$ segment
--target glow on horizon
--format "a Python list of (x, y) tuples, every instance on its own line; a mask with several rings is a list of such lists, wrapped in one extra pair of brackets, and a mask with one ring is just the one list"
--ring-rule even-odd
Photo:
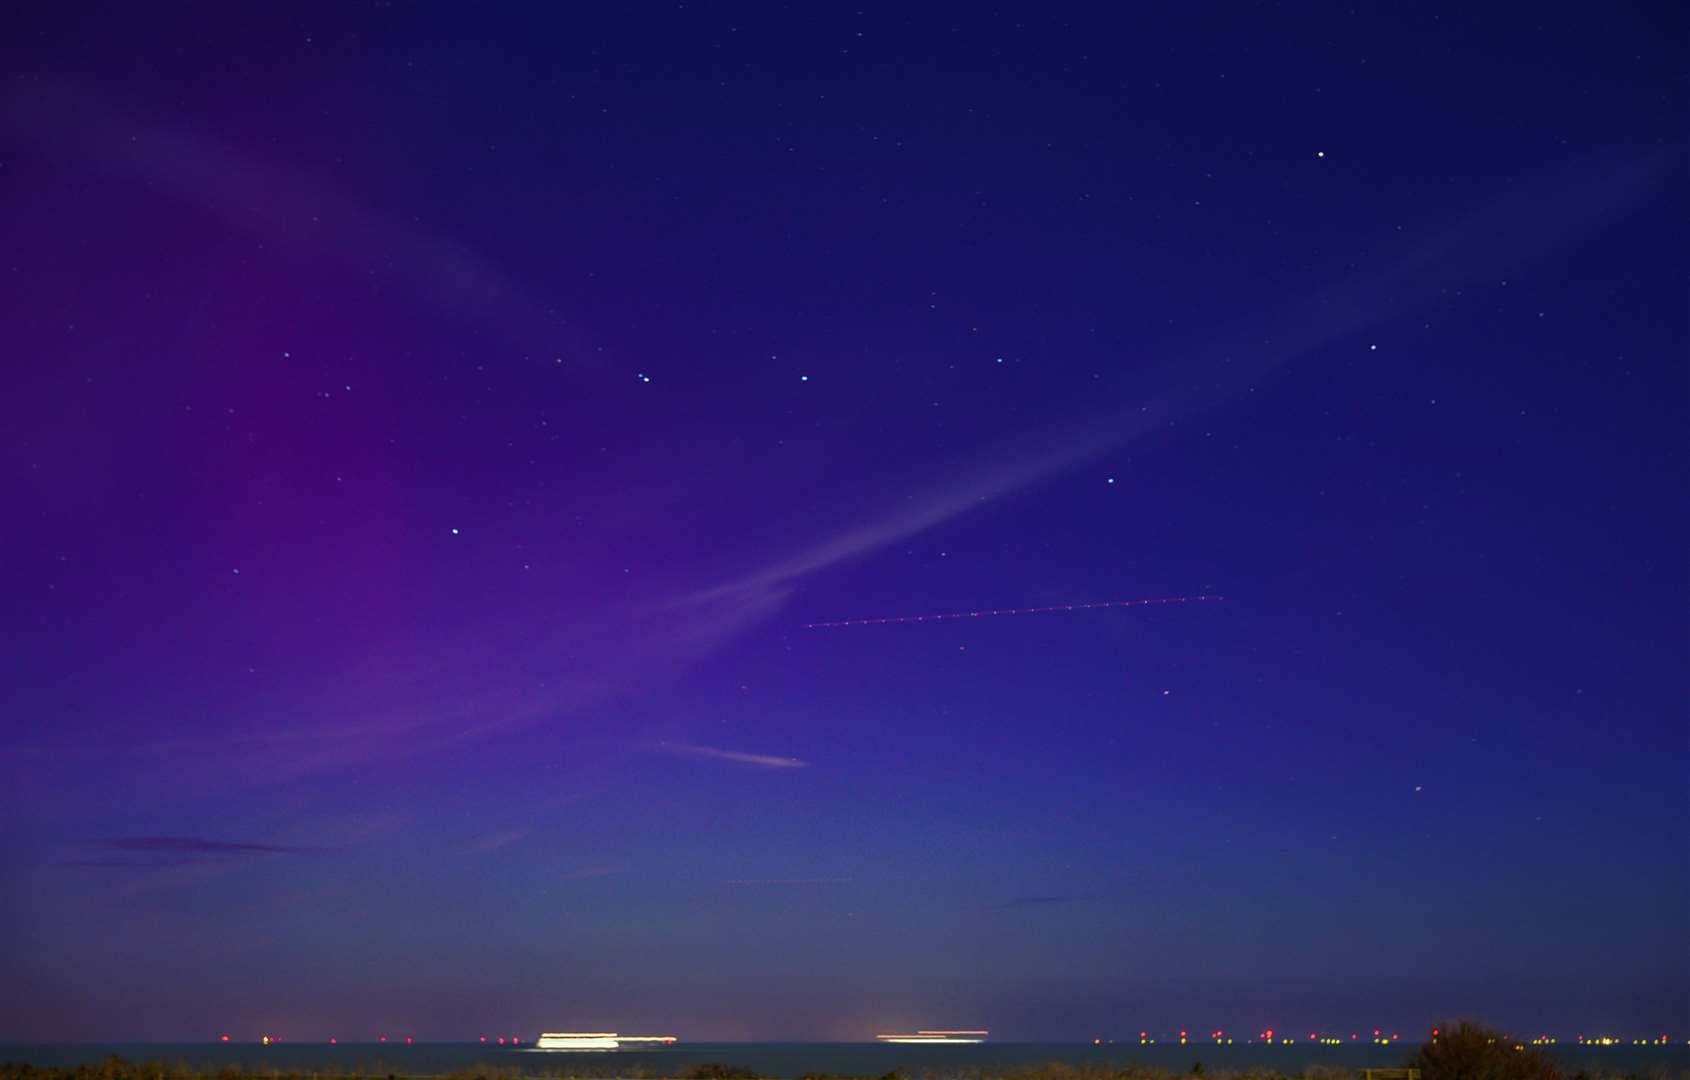
[(915, 1034), (876, 1034), (876, 1041), (897, 1044), (966, 1044), (982, 1042), (989, 1032), (985, 1029), (949, 1030), (919, 1029)]

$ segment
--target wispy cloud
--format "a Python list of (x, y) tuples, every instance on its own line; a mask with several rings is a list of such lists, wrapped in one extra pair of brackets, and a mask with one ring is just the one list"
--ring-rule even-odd
[(503, 849), (521, 840), (532, 832), (531, 826), (517, 826), (486, 834), (471, 842), (467, 850), (471, 853), (478, 854), (491, 852)]
[(686, 743), (662, 742), (655, 744), (657, 750), (668, 753), (772, 769), (808, 768), (809, 763), (797, 758), (746, 752)]
[(38, 80), (0, 106), (0, 126), (27, 134), (85, 160), (103, 172), (126, 177), (183, 202), (208, 209), (235, 224), (292, 245), (324, 251), (360, 268), (369, 266), (372, 252), (381, 252), (383, 264), (410, 278), (418, 292), (447, 310), (497, 327), (519, 346), (565, 351), (579, 373), (586, 366), (598, 367), (593, 354), (562, 315), (532, 299), (493, 264), (462, 243), (342, 195), (325, 182), (193, 130), (156, 122), (113, 101), (68, 86)]
[(1519, 184), (1443, 230), (1402, 249), (1396, 256), (1301, 295), (1287, 296), (1201, 338), (1171, 345), (1164, 368), (1100, 396), (1101, 406), (1079, 409), (1056, 424), (1024, 430), (1019, 439), (982, 454), (970, 467), (904, 496), (888, 514), (847, 526), (801, 550), (774, 559), (726, 581), (679, 597), (673, 607), (706, 611), (726, 625), (755, 622), (780, 609), (802, 578), (893, 544), (1076, 467), (1135, 440), (1158, 434), (1242, 395), (1292, 361), (1445, 298), (1450, 292), (1552, 252), (1659, 188), (1671, 172), (1671, 159), (1657, 156), (1597, 162)]
[(583, 867), (572, 871), (566, 872), (559, 877), (561, 881), (579, 881), (610, 876), (627, 872), (628, 868), (625, 864), (607, 864)]
[(144, 869), (202, 863), (221, 863), (283, 855), (305, 854), (318, 849), (265, 843), (215, 840), (196, 837), (151, 835), (107, 838), (89, 844), (97, 853), (65, 860), (70, 865), (116, 868)]
[(114, 838), (102, 841), (103, 846), (117, 850), (132, 851), (211, 854), (218, 855), (251, 854), (293, 854), (310, 850), (301, 847), (249, 842), (230, 842), (178, 836), (137, 836)]
[(1011, 898), (1004, 906), (1010, 908), (1022, 909), (1050, 907), (1068, 905), (1078, 902), (1079, 897), (1070, 895), (1024, 895)]

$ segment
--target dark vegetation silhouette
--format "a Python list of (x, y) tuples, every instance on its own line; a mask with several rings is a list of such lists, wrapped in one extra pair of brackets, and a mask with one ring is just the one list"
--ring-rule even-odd
[(1407, 1065), (1420, 1071), (1422, 1080), (1563, 1080), (1565, 1074), (1558, 1064), (1539, 1048), (1524, 1045), (1493, 1029), (1468, 1021), (1440, 1024), (1436, 1035), (1421, 1045)]
[[(0, 1080), (655, 1080), (657, 1075), (643, 1067), (617, 1069), (578, 1063), (551, 1063), (533, 1069), (479, 1064), (445, 1074), (407, 1074), (375, 1062), (347, 1069), (307, 1070), (226, 1066), (213, 1070), (156, 1061), (136, 1063), (114, 1057), (71, 1067), (47, 1067), (17, 1062), (0, 1062)], [(1493, 1031), (1470, 1023), (1441, 1028), (1437, 1042), (1424, 1045), (1405, 1065), (1421, 1070), (1421, 1080), (1690, 1080), (1690, 1072), (1657, 1068), (1635, 1073), (1604, 1073), (1565, 1070), (1533, 1047), (1520, 1048)], [(996, 1068), (971, 1067), (923, 1070), (918, 1080), (1187, 1080), (1195, 1075), (1207, 1080), (1359, 1080), (1359, 1071), (1315, 1064), (1293, 1074), (1262, 1067), (1181, 1072), (1132, 1064), (1118, 1066), (1053, 1064), (1030, 1067)], [(746, 1068), (707, 1062), (668, 1075), (675, 1080), (769, 1080)], [(896, 1072), (879, 1077), (854, 1077), (816, 1072), (803, 1074), (798, 1080), (912, 1080)]]
[(1646, 1073), (1607, 1074), (1585, 1070), (1569, 1071), (1542, 1049), (1508, 1037), (1495, 1029), (1469, 1021), (1456, 1021), (1438, 1026), (1438, 1034), (1422, 1044), (1406, 1064), (1420, 1071), (1421, 1080), (1597, 1080), (1601, 1077), (1647, 1080), (1652, 1077), (1670, 1075), (1664, 1070), (1652, 1070)]

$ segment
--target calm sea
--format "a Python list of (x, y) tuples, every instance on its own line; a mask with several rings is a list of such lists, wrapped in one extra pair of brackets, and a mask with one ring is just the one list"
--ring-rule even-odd
[[(1390, 1048), (1373, 1046), (1167, 1044), (988, 1043), (958, 1046), (921, 1046), (856, 1043), (686, 1043), (664, 1049), (553, 1053), (456, 1043), (420, 1043), (410, 1046), (391, 1044), (188, 1044), (158, 1043), (0, 1044), (0, 1060), (59, 1066), (96, 1062), (112, 1054), (131, 1061), (158, 1060), (208, 1070), (226, 1065), (306, 1071), (350, 1071), (417, 1076), (448, 1073), (482, 1063), (531, 1074), (614, 1077), (641, 1071), (659, 1076), (672, 1075), (698, 1063), (714, 1062), (754, 1070), (762, 1076), (789, 1078), (813, 1071), (860, 1077), (899, 1071), (914, 1075), (1053, 1063), (1108, 1065), (1140, 1064), (1184, 1072), (1200, 1061), (1207, 1071), (1264, 1065), (1292, 1075), (1313, 1064), (1358, 1068), (1398, 1065), (1415, 1051), (1410, 1043)], [(1690, 1045), (1605, 1047), (1553, 1046), (1555, 1056), (1569, 1066), (1680, 1077), (1690, 1075)]]

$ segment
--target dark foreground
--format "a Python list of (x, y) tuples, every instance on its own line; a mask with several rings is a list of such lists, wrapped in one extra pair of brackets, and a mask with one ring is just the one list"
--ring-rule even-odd
[[(115, 1056), (68, 1066), (40, 1065), (22, 1061), (0, 1061), (0, 1080), (419, 1080), (426, 1077), (430, 1080), (612, 1080), (765, 1080), (770, 1074), (719, 1063), (677, 1064), (675, 1071), (652, 1070), (645, 1064), (620, 1068), (600, 1055), (568, 1061), (549, 1054), (544, 1066), (484, 1063), (441, 1073), (395, 1071), (400, 1067), (377, 1065), (355, 1069), (304, 1070), (228, 1065), (209, 1071), (164, 1061), (130, 1061)], [(913, 1073), (896, 1069), (877, 1077), (853, 1077), (823, 1072), (795, 1073), (795, 1080), (1163, 1080), (1199, 1076), (1209, 1080), (1355, 1080), (1362, 1075), (1360, 1068), (1312, 1063), (1290, 1071), (1265, 1065), (1241, 1067), (1204, 1066), (1199, 1056), (1184, 1070), (1144, 1064), (1109, 1066), (1054, 1063), (1030, 1067), (935, 1066)], [(1617, 1070), (1588, 1065), (1570, 1067), (1541, 1058), (1534, 1068), (1515, 1067), (1473, 1076), (1422, 1074), (1422, 1080), (1690, 1080), (1690, 1070), (1681, 1062), (1657, 1062)], [(1369, 1068), (1392, 1068), (1413, 1063), (1411, 1054), (1394, 1059), (1371, 1062)]]

